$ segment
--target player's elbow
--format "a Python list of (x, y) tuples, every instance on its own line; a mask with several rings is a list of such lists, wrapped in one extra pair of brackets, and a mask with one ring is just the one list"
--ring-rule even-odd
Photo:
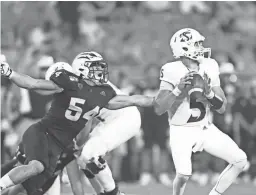
[(26, 88), (27, 89), (31, 90), (35, 90), (39, 89), (38, 86), (38, 82), (39, 84), (38, 80), (35, 79), (29, 83)]
[(152, 102), (154, 103), (153, 104), (154, 112), (159, 116), (165, 113), (167, 111), (165, 110), (164, 110), (160, 103), (156, 100)]
[(225, 111), (225, 109), (223, 108), (218, 109), (220, 110), (216, 110), (219, 114), (223, 114)]
[(158, 106), (154, 106), (154, 110), (157, 115), (159, 116), (163, 114), (164, 113), (163, 109), (162, 109)]
[(217, 110), (216, 110), (219, 114), (223, 114), (226, 110), (227, 102), (227, 100), (225, 99), (221, 108)]

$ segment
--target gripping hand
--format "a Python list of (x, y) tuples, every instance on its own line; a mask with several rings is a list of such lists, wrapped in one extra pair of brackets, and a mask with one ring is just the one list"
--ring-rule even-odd
[(7, 62), (3, 61), (1, 61), (1, 75), (4, 76), (8, 77), (9, 78), (12, 73), (12, 70)]

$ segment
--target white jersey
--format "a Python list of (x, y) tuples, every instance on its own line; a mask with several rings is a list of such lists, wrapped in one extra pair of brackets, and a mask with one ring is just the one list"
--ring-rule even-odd
[[(135, 112), (139, 112), (137, 108), (138, 107), (131, 106), (133, 107), (128, 107), (116, 110), (111, 110), (104, 108), (101, 109), (99, 114), (97, 118), (103, 122), (107, 122), (116, 118), (122, 114), (124, 112), (131, 112), (131, 116), (135, 110)], [(123, 92), (110, 82), (109, 83), (109, 80), (107, 84), (113, 88), (117, 95), (128, 95)], [(127, 120), (128, 122), (128, 119)]]
[[(187, 96), (178, 107), (175, 113), (171, 113), (171, 109), (168, 110), (169, 116), (169, 123), (172, 125), (192, 126), (201, 125), (207, 125), (208, 121), (209, 110), (210, 112), (209, 105), (205, 102), (191, 102), (189, 97)], [(171, 62), (166, 64), (162, 66), (160, 78), (161, 82), (161, 86), (160, 89), (165, 90), (167, 85), (164, 85), (164, 82), (167, 82), (175, 86), (179, 83), (181, 78), (185, 76), (190, 70), (180, 61)], [(217, 62), (213, 59), (209, 58), (205, 58), (199, 65), (199, 69), (198, 73), (202, 76), (206, 73), (211, 80), (211, 87), (216, 86), (220, 86), (219, 71), (219, 67)]]

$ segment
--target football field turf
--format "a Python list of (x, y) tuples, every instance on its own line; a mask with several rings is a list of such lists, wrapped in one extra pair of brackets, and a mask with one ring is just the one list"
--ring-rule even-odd
[[(153, 183), (145, 187), (142, 187), (137, 184), (133, 184), (125, 183), (124, 184), (120, 184), (120, 189), (128, 195), (170, 195), (172, 194), (171, 189), (158, 184)], [(256, 195), (256, 187), (251, 185), (247, 185), (243, 184), (244, 185), (234, 185), (224, 194), (222, 195)], [(209, 185), (205, 187), (199, 187), (199, 186), (192, 183), (189, 183), (186, 188), (185, 195), (208, 195), (210, 190), (211, 190), (212, 186)], [(69, 187), (65, 186), (62, 191), (63, 191), (63, 195), (72, 195), (72, 194)], [(93, 193), (90, 189), (90, 187), (86, 187), (87, 191), (86, 195), (90, 195)]]

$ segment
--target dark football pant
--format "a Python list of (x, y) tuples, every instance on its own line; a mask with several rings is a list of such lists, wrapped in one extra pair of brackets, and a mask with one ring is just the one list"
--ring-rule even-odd
[[(53, 183), (56, 178), (58, 174), (67, 164), (74, 159), (73, 154), (69, 155), (65, 155), (66, 161), (63, 157), (60, 161), (60, 157), (63, 153), (63, 149), (58, 145), (53, 137), (47, 133), (45, 126), (44, 127), (39, 121), (38, 123), (31, 125), (24, 134), (22, 138), (22, 142), (24, 149), (24, 151), (26, 158), (25, 164), (28, 164), (30, 161), (35, 160), (40, 161), (44, 166), (44, 171), (38, 175), (34, 176), (22, 183), (23, 187), (27, 190), (28, 195), (40, 195), (47, 191)], [(60, 170), (57, 174), (55, 170)], [(59, 167), (61, 163), (61, 167), (57, 168)]]

